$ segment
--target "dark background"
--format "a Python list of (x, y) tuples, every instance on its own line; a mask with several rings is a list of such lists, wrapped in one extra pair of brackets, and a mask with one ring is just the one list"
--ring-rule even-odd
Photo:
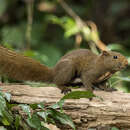
[[(59, 59), (63, 55), (67, 52), (75, 48), (76, 40), (78, 33), (71, 29), (75, 21), (69, 16), (56, 0), (34, 0), (36, 1), (30, 0), (0, 0), (0, 43), (9, 48), (14, 49), (23, 53), (28, 56), (32, 57), (49, 66), (54, 66)], [(128, 0), (65, 0), (72, 10), (78, 15), (85, 21), (91, 20), (96, 24), (98, 28), (98, 32), (101, 39), (107, 46), (113, 50), (119, 51), (128, 58), (130, 64), (130, 1)], [(130, 77), (129, 79), (130, 70), (129, 66), (124, 72), (117, 75), (125, 81), (123, 86), (125, 86), (125, 90), (129, 90), (129, 85)], [(81, 47), (88, 48), (88, 42), (82, 38), (81, 43)], [(32, 24), (27, 22), (29, 22), (28, 18), (32, 19)], [(31, 6), (31, 13), (28, 11)], [(27, 35), (29, 31), (30, 36)]]

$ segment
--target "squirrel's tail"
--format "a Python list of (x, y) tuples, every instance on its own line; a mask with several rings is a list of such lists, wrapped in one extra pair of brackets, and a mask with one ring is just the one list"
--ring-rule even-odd
[(51, 82), (53, 79), (53, 70), (44, 65), (40, 64), (39, 62), (32, 59), (28, 57), (22, 55), (13, 51), (9, 50), (8, 49), (1, 46), (0, 47), (0, 74), (6, 75), (11, 78), (14, 79), (18, 80), (33, 81), (40, 81)]

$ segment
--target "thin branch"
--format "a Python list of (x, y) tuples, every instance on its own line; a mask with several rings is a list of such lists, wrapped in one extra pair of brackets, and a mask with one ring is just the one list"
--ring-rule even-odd
[[(98, 48), (102, 50), (106, 50), (107, 49), (105, 44), (101, 41), (98, 35), (98, 33), (96, 25), (94, 22), (90, 22), (90, 20), (88, 23), (91, 28), (91, 30), (84, 21), (72, 10), (64, 0), (58, 0), (59, 3), (68, 14), (76, 21), (77, 25), (82, 32), (84, 36), (85, 40), (91, 42), (91, 40), (96, 44)], [(89, 45), (92, 50), (95, 50), (96, 46), (95, 48), (94, 45), (89, 44)], [(91, 36), (93, 35), (94, 35), (91, 39), (89, 39), (87, 38)], [(84, 29), (87, 29), (89, 31), (89, 35), (88, 32)], [(95, 38), (94, 40), (95, 37), (93, 37), (96, 36), (96, 40)], [(93, 48), (94, 46), (94, 49)]]
[[(69, 15), (74, 19), (75, 19), (76, 22), (79, 23), (82, 25), (83, 25), (83, 21), (81, 19), (71, 8), (66, 4), (68, 3), (66, 3), (62, 0), (58, 0), (58, 1), (60, 4)], [(81, 23), (82, 23), (82, 24), (81, 24)]]
[(31, 45), (31, 34), (32, 30), (33, 16), (33, 8), (34, 0), (30, 0), (26, 2), (27, 6), (27, 24), (26, 35), (27, 49), (30, 49), (31, 47), (30, 43)]

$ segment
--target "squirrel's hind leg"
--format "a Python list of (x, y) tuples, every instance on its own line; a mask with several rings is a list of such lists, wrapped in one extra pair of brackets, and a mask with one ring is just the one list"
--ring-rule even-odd
[(55, 76), (53, 82), (56, 84), (59, 89), (61, 89), (61, 93), (68, 94), (66, 93), (71, 92), (71, 89), (67, 87), (67, 85), (70, 81), (71, 83), (72, 78), (74, 77), (75, 71), (74, 67), (71, 61), (67, 60), (62, 60), (64, 61), (60, 61), (55, 67), (54, 70), (55, 72)]

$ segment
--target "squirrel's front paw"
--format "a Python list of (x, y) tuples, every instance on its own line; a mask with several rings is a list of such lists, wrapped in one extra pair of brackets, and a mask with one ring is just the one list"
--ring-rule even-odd
[(61, 94), (62, 93), (65, 95), (71, 92), (71, 89), (69, 88), (65, 88), (61, 90)]

